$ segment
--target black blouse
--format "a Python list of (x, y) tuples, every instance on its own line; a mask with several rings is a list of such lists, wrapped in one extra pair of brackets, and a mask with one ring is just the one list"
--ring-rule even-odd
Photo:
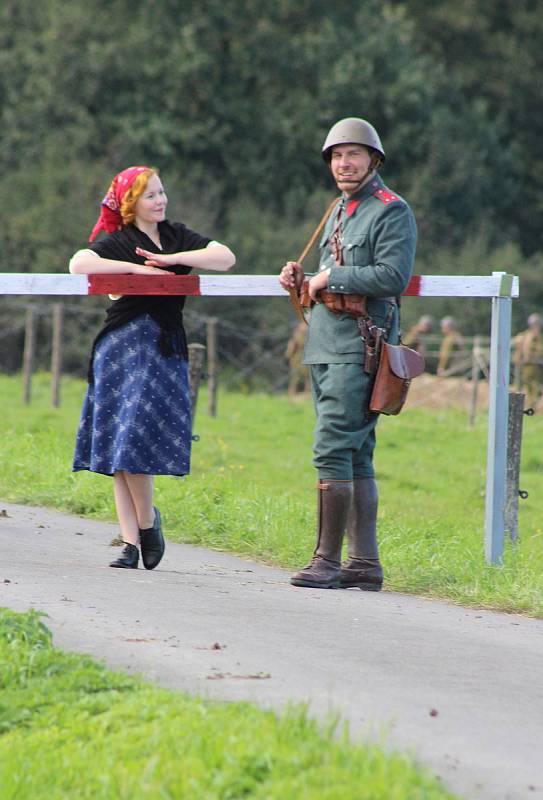
[[(92, 382), (92, 362), (97, 342), (104, 334), (123, 325), (142, 314), (148, 313), (162, 329), (159, 344), (161, 353), (165, 356), (175, 354), (187, 359), (186, 335), (183, 326), (182, 312), (185, 302), (185, 296), (150, 296), (128, 295), (115, 300), (107, 310), (104, 324), (93, 342), (89, 366), (88, 379)], [(103, 258), (125, 261), (143, 265), (146, 260), (135, 252), (136, 246), (155, 253), (172, 253), (206, 248), (212, 240), (191, 230), (181, 223), (171, 223), (166, 220), (157, 224), (162, 248), (161, 250), (148, 236), (133, 225), (129, 225), (124, 228), (90, 244), (89, 248)], [(179, 275), (188, 274), (192, 267), (176, 265), (165, 269)]]

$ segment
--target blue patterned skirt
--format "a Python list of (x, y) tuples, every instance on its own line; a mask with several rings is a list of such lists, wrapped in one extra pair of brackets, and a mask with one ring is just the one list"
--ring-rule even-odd
[(159, 350), (160, 327), (149, 315), (145, 314), (106, 334), (98, 340), (93, 361), (94, 383), (88, 387), (83, 407), (74, 456), (73, 471), (86, 470), (108, 475), (121, 471), (140, 474), (181, 476), (189, 473), (192, 429), (187, 361), (177, 356), (162, 356)]

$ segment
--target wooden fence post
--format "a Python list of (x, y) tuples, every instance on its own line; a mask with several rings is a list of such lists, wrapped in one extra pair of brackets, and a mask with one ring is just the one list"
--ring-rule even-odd
[(53, 307), (52, 330), (51, 370), (52, 380), (52, 404), (55, 408), (60, 406), (60, 386), (62, 370), (62, 348), (63, 342), (62, 338), (63, 326), (63, 313), (64, 311), (62, 303), (56, 303)]
[(196, 413), (197, 402), (199, 387), (201, 379), (205, 352), (205, 346), (198, 343), (188, 344), (189, 364), (189, 383), (192, 419), (193, 427)]
[(208, 383), (208, 412), (210, 416), (216, 416), (217, 412), (218, 369), (217, 338), (217, 330), (218, 322), (217, 318), (209, 318), (206, 325), (207, 331), (207, 349)]
[(520, 472), (521, 448), (525, 395), (521, 393), (509, 392), (509, 401), (507, 459), (506, 488), (505, 517), (505, 527), (512, 541), (516, 541), (518, 537), (519, 478)]
[(471, 381), (470, 409), (469, 411), (469, 423), (472, 428), (474, 426), (477, 410), (478, 388), (481, 366), (481, 337), (478, 335), (473, 338), (472, 362)]
[(26, 311), (25, 330), (23, 361), (23, 400), (25, 404), (29, 404), (31, 397), (31, 390), (32, 374), (34, 366), (36, 334), (36, 314), (33, 306), (28, 306)]

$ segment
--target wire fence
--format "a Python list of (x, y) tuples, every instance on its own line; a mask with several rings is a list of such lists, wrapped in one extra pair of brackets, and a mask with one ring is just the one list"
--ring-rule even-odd
[[(0, 372), (15, 373), (25, 366), (25, 342), (28, 338), (28, 314), (30, 309), (34, 319), (34, 340), (31, 369), (50, 370), (55, 359), (54, 346), (55, 308), (62, 308), (61, 356), (55, 355), (62, 374), (85, 378), (87, 371), (88, 359), (93, 340), (101, 326), (105, 316), (103, 299), (84, 297), (62, 302), (0, 298)], [(252, 325), (243, 326), (224, 319), (187, 309), (183, 315), (188, 342), (202, 344), (207, 350), (202, 377), (216, 385), (220, 373), (220, 386), (227, 390), (247, 391), (284, 392), (289, 386), (289, 364), (285, 356), (296, 322), (267, 330), (259, 330)], [(478, 336), (463, 338), (461, 347), (454, 352), (445, 368), (440, 370), (441, 376), (465, 379), (474, 382), (488, 379), (489, 336)], [(427, 334), (422, 339), (427, 372), (431, 374), (438, 371), (443, 336)], [(438, 383), (425, 394), (424, 403), (431, 405), (433, 392), (437, 397), (441, 389)], [(518, 369), (511, 381), (520, 389)], [(302, 369), (298, 362), (296, 370)]]
[[(33, 369), (49, 370), (51, 366), (54, 319), (54, 308), (61, 305), (63, 318), (62, 333), (62, 373), (77, 377), (85, 377), (92, 343), (105, 317), (103, 305), (92, 307), (92, 298), (85, 298), (85, 303), (74, 300), (67, 302), (26, 302), (19, 300), (0, 300), (0, 372), (13, 373), (21, 370), (24, 360), (27, 315), (30, 308), (34, 321), (34, 338)], [(185, 311), (183, 316), (188, 342), (208, 346), (210, 327), (215, 325), (217, 346), (217, 359), (221, 383), (224, 388), (246, 391), (260, 390), (270, 392), (284, 392), (288, 383), (288, 364), (285, 358), (285, 353), (294, 325), (285, 327), (280, 330), (260, 331), (251, 326), (242, 327), (226, 320), (192, 311)]]

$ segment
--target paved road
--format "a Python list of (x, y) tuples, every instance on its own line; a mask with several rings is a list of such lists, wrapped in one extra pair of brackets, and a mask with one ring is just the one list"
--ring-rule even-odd
[(138, 672), (163, 685), (228, 700), (245, 699), (280, 709), (288, 700), (309, 701), (312, 712), (321, 716), (337, 710), (350, 722), (352, 731), (372, 736), (386, 730), (390, 743), (411, 751), (453, 790), (471, 800), (521, 800), (543, 797), (542, 743), (543, 739), (543, 621), (468, 609), (400, 594), (296, 589), (288, 585), (286, 572), (199, 548), (170, 544), (162, 564), (155, 572), (114, 570), (106, 566), (115, 551), (108, 544), (118, 531), (115, 526), (43, 510), (0, 503), (10, 516), (0, 516), (0, 604), (17, 610), (44, 609), (57, 646), (102, 657), (111, 666)]

